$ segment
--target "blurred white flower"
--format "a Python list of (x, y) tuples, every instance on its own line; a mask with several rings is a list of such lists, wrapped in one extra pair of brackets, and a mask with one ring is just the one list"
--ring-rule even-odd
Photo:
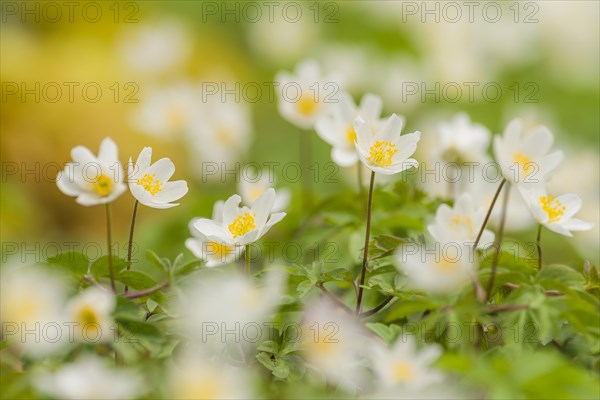
[[(452, 208), (445, 204), (441, 204), (436, 211), (435, 222), (428, 226), (428, 230), (432, 237), (438, 241), (442, 241), (448, 238), (455, 242), (465, 244), (473, 244), (485, 217), (486, 209), (482, 206), (476, 205), (472, 197), (469, 193), (463, 193), (456, 199)], [(494, 238), (494, 233), (486, 229), (482, 235), (478, 247), (485, 248), (493, 244)]]
[(249, 244), (258, 240), (270, 230), (272, 226), (279, 222), (285, 217), (286, 213), (283, 212), (271, 214), (276, 196), (274, 189), (269, 188), (260, 195), (250, 208), (246, 206), (240, 207), (241, 197), (235, 194), (224, 202), (221, 221), (217, 221), (209, 219), (203, 218), (198, 219), (194, 224), (194, 228), (207, 237), (209, 240), (230, 245), (236, 245), (243, 246)]
[(362, 163), (373, 172), (389, 175), (398, 173), (412, 167), (418, 167), (418, 162), (410, 157), (415, 151), (420, 138), (420, 132), (416, 132), (403, 135), (400, 133), (403, 126), (403, 119), (395, 114), (391, 114), (393, 115), (374, 132), (372, 125), (360, 117), (356, 118), (354, 126), (357, 136), (355, 145), (358, 156)]
[(180, 21), (175, 19), (161, 19), (160, 21), (146, 22), (142, 24), (134, 24), (135, 26), (122, 32), (118, 45), (120, 55), (127, 65), (137, 73), (144, 75), (154, 75), (172, 71), (186, 61), (192, 52), (193, 46), (190, 35)]
[(469, 280), (469, 276), (475, 269), (474, 257), (471, 246), (452, 241), (452, 237), (447, 237), (442, 241), (434, 242), (434, 248), (429, 248), (424, 245), (410, 244), (405, 245), (399, 250), (397, 258), (397, 267), (406, 274), (412, 285), (418, 289), (434, 293), (449, 293), (461, 288)]
[(377, 379), (376, 387), (395, 388), (399, 391), (405, 390), (418, 391), (439, 383), (443, 381), (443, 375), (430, 366), (442, 355), (442, 349), (436, 344), (427, 346), (419, 350), (412, 337), (401, 335), (391, 348), (381, 342), (377, 342), (371, 347), (370, 360)]
[(175, 171), (175, 167), (172, 161), (168, 158), (162, 158), (151, 165), (152, 147), (144, 147), (140, 153), (136, 162), (134, 164), (129, 158), (128, 177), (129, 187), (133, 196), (142, 204), (154, 208), (169, 208), (179, 205), (170, 202), (180, 199), (187, 193), (188, 189), (186, 181), (182, 180), (171, 182), (169, 180)]
[(472, 123), (468, 115), (464, 113), (459, 113), (449, 122), (441, 122), (438, 126), (438, 143), (434, 152), (434, 157), (443, 162), (463, 164), (467, 162), (472, 163), (478, 163), (482, 165), (490, 161), (487, 151), (491, 140), (491, 135), (488, 129), (484, 126), (480, 124)]
[(297, 65), (294, 74), (283, 72), (277, 73), (276, 80), (278, 85), (276, 89), (279, 98), (278, 105), (279, 112), (284, 119), (302, 129), (312, 129), (320, 116), (327, 112), (331, 105), (336, 103), (340, 85), (331, 77), (322, 77), (319, 65), (315, 60), (305, 60)]
[(114, 310), (116, 305), (116, 301), (113, 293), (98, 287), (90, 287), (70, 300), (66, 307), (66, 320), (70, 323), (74, 324), (75, 339), (86, 342), (96, 343), (99, 342), (108, 342), (114, 338), (114, 321), (111, 315)]
[(572, 231), (582, 231), (590, 229), (595, 225), (572, 217), (582, 208), (582, 201), (578, 195), (571, 193), (555, 197), (548, 195), (545, 189), (539, 185), (528, 190), (523, 190), (522, 193), (529, 207), (532, 214), (536, 221), (552, 231), (568, 237), (572, 237)]
[[(238, 185), (238, 191), (240, 194), (244, 204), (251, 207), (262, 194), (271, 187), (275, 186), (274, 180), (267, 174), (259, 172), (260, 176), (256, 179), (248, 179), (244, 176), (241, 176)], [(287, 189), (283, 188), (277, 190), (275, 201), (274, 200), (272, 211), (275, 212), (280, 212), (286, 210), (290, 203), (291, 199), (291, 192)]]
[(530, 185), (545, 184), (547, 176), (559, 165), (563, 158), (562, 151), (556, 151), (548, 154), (552, 146), (554, 138), (552, 134), (546, 127), (540, 126), (524, 135), (522, 120), (516, 119), (508, 124), (503, 135), (494, 137), (494, 154), (504, 177), (510, 183), (520, 185)]
[[(0, 275), (0, 319), (2, 327), (2, 339), (24, 351), (30, 357), (42, 357), (61, 348), (67, 336), (63, 332), (63, 312), (66, 302), (67, 285), (59, 276), (52, 274), (46, 269), (35, 266), (26, 266), (9, 264), (2, 266), (2, 271)], [(31, 332), (25, 335), (26, 331)]]
[(189, 131), (193, 119), (200, 111), (202, 107), (200, 90), (190, 83), (186, 82), (182, 82), (173, 85), (161, 87), (155, 87), (148, 89), (142, 98), (138, 107), (131, 119), (132, 126), (143, 133), (152, 135), (166, 139), (171, 139), (181, 135)]
[(111, 400), (132, 399), (140, 397), (145, 391), (142, 378), (129, 370), (117, 369), (109, 366), (109, 362), (96, 356), (87, 355), (79, 358), (72, 363), (63, 366), (53, 373), (41, 373), (34, 378), (34, 385), (38, 391), (58, 399), (73, 400), (93, 400), (102, 399)]
[(348, 391), (362, 390), (366, 382), (365, 370), (366, 366), (364, 362), (367, 345), (370, 340), (356, 318), (334, 304), (326, 298), (321, 297), (306, 307), (301, 327), (302, 341), (301, 345), (302, 355), (308, 366), (314, 369), (316, 373), (323, 376), (328, 380)]
[(333, 105), (331, 114), (324, 115), (317, 120), (315, 129), (320, 137), (326, 142), (332, 146), (331, 156), (333, 161), (340, 166), (347, 167), (355, 164), (359, 161), (355, 146), (357, 135), (354, 129), (354, 122), (357, 117), (361, 117), (374, 131), (380, 122), (379, 119), (382, 109), (382, 101), (380, 97), (372, 94), (367, 94), (363, 96), (359, 107), (357, 107), (349, 93), (343, 92), (339, 94), (339, 102)]
[[(190, 221), (189, 226), (190, 233), (193, 237), (186, 240), (185, 245), (196, 257), (205, 261), (207, 267), (213, 267), (224, 264), (234, 262), (244, 250), (244, 246), (239, 246), (228, 244), (224, 242), (218, 242), (211, 240), (197, 229), (194, 224), (200, 219), (196, 217)], [(223, 213), (223, 201), (217, 201), (214, 205), (213, 209), (212, 220), (218, 223), (222, 223)]]
[(238, 161), (245, 155), (249, 148), (252, 140), (252, 125), (250, 111), (247, 103), (228, 100), (222, 102), (217, 98), (211, 98), (203, 103), (193, 118), (188, 135), (193, 149), (202, 162), (212, 162), (222, 164), (229, 164)]
[(238, 368), (215, 361), (209, 361), (200, 355), (196, 356), (187, 355), (184, 359), (171, 367), (169, 375), (169, 398), (194, 400), (203, 399), (210, 400), (215, 399), (247, 399), (256, 398), (256, 394), (252, 387), (252, 383), (247, 368)]

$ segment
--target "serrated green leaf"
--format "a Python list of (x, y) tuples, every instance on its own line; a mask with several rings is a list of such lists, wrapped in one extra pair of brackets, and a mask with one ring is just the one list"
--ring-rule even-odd
[(83, 254), (79, 252), (63, 252), (47, 259), (47, 263), (52, 266), (64, 268), (67, 272), (75, 274), (79, 278), (83, 277), (84, 275), (88, 274), (88, 271), (90, 263), (88, 258)]

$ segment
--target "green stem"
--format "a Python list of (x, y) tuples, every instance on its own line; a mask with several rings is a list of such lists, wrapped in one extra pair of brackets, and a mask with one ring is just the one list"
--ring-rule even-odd
[(250, 254), (250, 244), (246, 244), (248, 245), (245, 245), (245, 268), (246, 274), (249, 278), (251, 275)]
[[(132, 253), (133, 238), (137, 212), (139, 202), (136, 198), (134, 205), (130, 229), (128, 245), (127, 260), (127, 270), (130, 270), (131, 265)], [(127, 294), (128, 290), (128, 286), (125, 286), (125, 288), (124, 293)]]
[(108, 252), (108, 257), (109, 273), (112, 291), (116, 292), (115, 282), (114, 277), (114, 272), (112, 252), (112, 239), (111, 232), (112, 228), (111, 221), (111, 208), (109, 203), (106, 203), (105, 207), (106, 211), (107, 240)]
[(540, 271), (542, 267), (542, 257), (541, 238), (542, 224), (539, 224), (538, 226), (536, 242), (537, 246), (538, 258), (538, 271)]
[(500, 224), (498, 230), (496, 250), (494, 257), (492, 261), (491, 269), (491, 273), (486, 292), (486, 302), (488, 301), (491, 295), (491, 291), (493, 290), (494, 282), (501, 249), (506, 218), (508, 204), (510, 191), (510, 186), (508, 186), (505, 191), (503, 201)]
[(503, 187), (507, 183), (506, 179), (503, 179), (498, 188), (494, 196), (481, 227), (479, 231), (473, 247), (473, 252), (477, 251), (476, 250), (482, 235), (486, 227), (498, 197)]
[(365, 279), (368, 260), (368, 255), (370, 235), (371, 225), (371, 217), (372, 201), (374, 185), (375, 176), (375, 172), (371, 172), (368, 200), (367, 209), (367, 215), (366, 228), (365, 241), (363, 251), (363, 260), (362, 267), (355, 312), (358, 315), (361, 311), (361, 306), (363, 294), (363, 287)]

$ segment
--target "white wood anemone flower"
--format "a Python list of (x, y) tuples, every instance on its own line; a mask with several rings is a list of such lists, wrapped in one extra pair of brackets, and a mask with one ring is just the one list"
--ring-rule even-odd
[(194, 223), (194, 227), (211, 241), (233, 245), (245, 246), (258, 240), (270, 230), (273, 226), (284, 218), (286, 214), (285, 212), (271, 214), (276, 195), (274, 189), (269, 188), (260, 195), (250, 208), (246, 206), (240, 207), (241, 197), (237, 194), (232, 196), (226, 200), (223, 206), (222, 218), (220, 222), (204, 218), (200, 218)]
[(410, 244), (404, 245), (398, 252), (396, 265), (400, 271), (405, 273), (411, 285), (416, 288), (427, 292), (445, 294), (458, 290), (468, 282), (475, 269), (475, 256), (472, 250), (472, 245), (453, 242), (451, 238), (446, 238), (445, 242), (435, 242), (433, 248), (424, 245)]
[(169, 182), (175, 170), (175, 166), (169, 158), (162, 158), (151, 165), (152, 147), (144, 147), (134, 164), (130, 157), (128, 167), (128, 182), (131, 193), (140, 203), (146, 206), (159, 209), (164, 209), (174, 207), (180, 204), (175, 203), (170, 203), (183, 197), (188, 191), (187, 181), (181, 180)]
[(114, 338), (114, 321), (111, 315), (116, 306), (116, 300), (113, 293), (98, 287), (90, 287), (69, 301), (66, 307), (66, 319), (69, 323), (74, 324), (75, 338), (80, 341), (94, 343), (104, 343), (108, 342)]
[[(192, 236), (185, 241), (185, 245), (196, 257), (205, 261), (207, 267), (214, 267), (236, 261), (244, 250), (244, 246), (239, 246), (228, 244), (224, 242), (218, 242), (210, 239), (196, 228), (195, 225), (200, 218), (193, 218), (189, 224), (189, 229)], [(212, 220), (218, 223), (222, 223), (224, 201), (217, 201), (214, 205), (213, 209)]]
[(491, 141), (491, 133), (486, 127), (480, 124), (472, 123), (469, 116), (464, 113), (458, 113), (451, 121), (441, 122), (438, 126), (438, 145), (434, 152), (434, 158), (449, 163), (456, 163), (461, 164), (468, 163), (478, 163), (482, 165), (490, 161), (487, 150)]
[[(478, 207), (469, 193), (462, 193), (456, 200), (452, 208), (446, 204), (441, 204), (436, 211), (435, 220), (433, 224), (428, 225), (428, 230), (432, 237), (438, 241), (442, 241), (449, 238), (453, 241), (468, 245), (474, 243), (480, 228), (485, 218), (486, 210), (482, 207)], [(478, 247), (485, 248), (493, 244), (494, 238), (494, 233), (486, 229), (482, 235)]]
[(71, 156), (73, 162), (67, 163), (63, 171), (59, 172), (56, 182), (59, 189), (65, 194), (76, 198), (77, 203), (84, 206), (90, 206), (110, 203), (126, 191), (126, 187), (123, 181), (123, 170), (118, 158), (118, 150), (114, 141), (109, 138), (105, 138), (100, 145), (98, 156), (94, 155), (87, 147), (77, 146), (72, 149)]
[[(267, 190), (271, 187), (275, 186), (275, 180), (271, 179), (269, 174), (261, 172), (260, 178), (253, 180), (247, 179), (242, 175), (238, 183), (238, 192), (240, 193), (243, 203), (248, 206), (252, 206), (259, 197)], [(284, 188), (277, 189), (277, 191), (272, 211), (279, 212), (286, 210), (290, 203), (291, 199), (291, 194), (289, 190)]]
[(555, 197), (548, 195), (545, 189), (541, 186), (536, 186), (528, 190), (522, 190), (521, 192), (530, 210), (532, 215), (537, 222), (553, 232), (569, 237), (573, 236), (572, 231), (584, 231), (592, 228), (595, 224), (572, 217), (581, 209), (582, 205), (581, 199), (577, 194), (569, 193)]
[(35, 376), (33, 383), (37, 391), (55, 398), (70, 400), (87, 400), (104, 399), (109, 400), (134, 399), (143, 395), (145, 391), (143, 379), (138, 375), (129, 370), (110, 367), (108, 361), (97, 356), (86, 355), (69, 364), (64, 365), (54, 372), (42, 372)]
[(304, 129), (312, 129), (315, 125), (320, 116), (326, 112), (332, 104), (336, 102), (336, 97), (339, 87), (338, 83), (330, 77), (322, 77), (321, 70), (319, 64), (313, 60), (305, 60), (297, 65), (294, 74), (283, 72), (278, 73), (276, 77), (277, 87), (277, 92), (279, 97), (278, 108), (280, 115), (289, 122), (298, 127)]
[(403, 126), (403, 119), (393, 113), (385, 123), (383, 123), (374, 133), (371, 125), (361, 117), (357, 117), (354, 122), (354, 128), (357, 135), (355, 145), (358, 156), (362, 163), (373, 172), (388, 175), (395, 174), (412, 167), (418, 168), (418, 162), (414, 159), (410, 157), (416, 150), (421, 134), (417, 131), (409, 134), (401, 135), (401, 131)]
[(354, 120), (358, 117), (362, 118), (375, 129), (376, 125), (380, 122), (379, 120), (382, 109), (382, 101), (380, 97), (372, 94), (365, 94), (362, 98), (358, 108), (351, 96), (345, 92), (339, 94), (339, 102), (333, 105), (331, 114), (325, 115), (318, 119), (316, 123), (315, 129), (318, 135), (326, 142), (332, 146), (331, 155), (332, 160), (341, 167), (348, 167), (357, 163), (359, 159), (355, 148), (356, 134), (354, 127)]
[(514, 119), (507, 126), (502, 136), (498, 135), (494, 139), (494, 153), (496, 160), (500, 166), (503, 176), (509, 183), (526, 186), (531, 185), (544, 184), (552, 171), (559, 165), (563, 158), (562, 150), (549, 153), (554, 140), (553, 134), (544, 126), (537, 127), (528, 133), (524, 134), (523, 122), (519, 119)]

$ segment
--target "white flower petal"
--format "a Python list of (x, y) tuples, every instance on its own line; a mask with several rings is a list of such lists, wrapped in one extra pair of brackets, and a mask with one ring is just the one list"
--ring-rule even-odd
[(360, 105), (360, 116), (368, 121), (375, 121), (380, 117), (383, 105), (382, 98), (369, 92), (362, 97)]
[(169, 203), (177, 200), (183, 197), (188, 191), (188, 186), (186, 181), (182, 180), (177, 180), (179, 181), (167, 182), (163, 185), (162, 190), (153, 197), (153, 203)]
[(175, 167), (172, 161), (168, 158), (162, 158), (153, 164), (148, 168), (147, 173), (151, 175), (155, 175), (155, 179), (160, 180), (163, 184), (171, 178), (175, 171)]
[(98, 155), (98, 160), (103, 164), (107, 166), (111, 166), (118, 161), (118, 151), (116, 143), (112, 139), (107, 137), (101, 142)]
[(358, 156), (356, 151), (353, 147), (349, 150), (345, 149), (346, 148), (333, 147), (331, 151), (331, 157), (334, 162), (338, 165), (342, 167), (349, 167), (355, 164), (358, 160)]

